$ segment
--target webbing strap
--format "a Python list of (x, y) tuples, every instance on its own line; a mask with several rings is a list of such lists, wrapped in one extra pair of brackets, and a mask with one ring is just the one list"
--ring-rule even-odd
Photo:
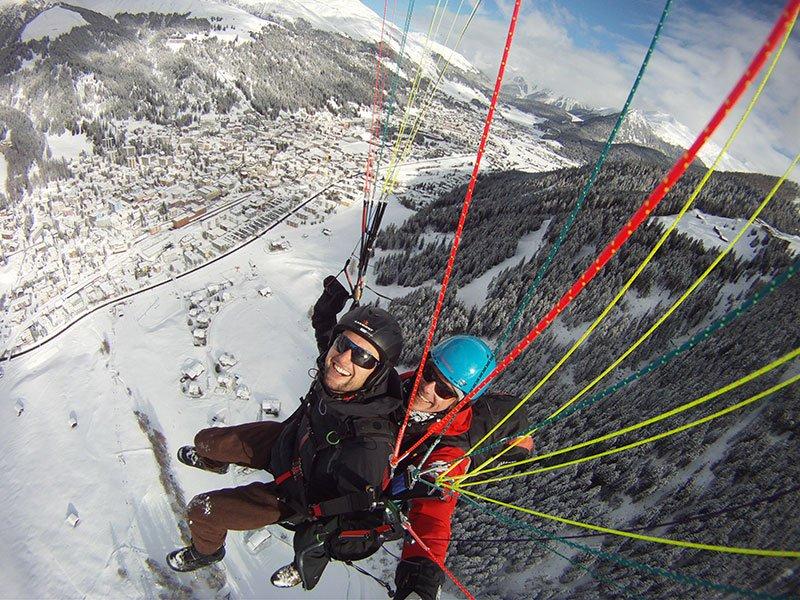
[(372, 535), (380, 535), (390, 531), (394, 528), (389, 524), (385, 524), (374, 528), (358, 530), (345, 530), (340, 532), (338, 538), (366, 538)]
[(374, 490), (370, 489), (361, 492), (356, 492), (314, 504), (310, 508), (311, 515), (317, 518), (335, 516), (357, 512), (368, 511), (376, 506), (377, 497)]

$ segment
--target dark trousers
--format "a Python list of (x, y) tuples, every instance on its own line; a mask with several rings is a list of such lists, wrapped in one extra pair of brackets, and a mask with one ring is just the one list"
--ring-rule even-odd
[[(202, 554), (212, 554), (224, 545), (228, 530), (248, 530), (257, 529), (285, 519), (295, 513), (277, 497), (272, 483), (255, 482), (248, 485), (205, 492), (194, 497), (188, 505), (188, 523), (195, 548)], [(258, 422), (229, 427), (203, 429), (195, 437), (196, 452), (207, 462), (213, 465), (235, 464), (256, 469), (268, 469), (271, 450), (283, 428), (283, 424), (275, 422)]]

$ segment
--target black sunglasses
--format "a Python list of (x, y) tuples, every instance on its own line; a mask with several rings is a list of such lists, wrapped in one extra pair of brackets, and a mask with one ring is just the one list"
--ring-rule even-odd
[(366, 369), (373, 369), (381, 362), (369, 352), (357, 344), (344, 334), (340, 334), (336, 339), (334, 343), (335, 348), (340, 354), (351, 350), (351, 362), (360, 367)]
[(463, 394), (453, 386), (447, 382), (443, 375), (438, 370), (430, 359), (426, 363), (422, 373), (423, 379), (427, 382), (435, 384), (434, 392), (441, 398), (446, 400), (456, 398), (460, 399), (463, 398)]

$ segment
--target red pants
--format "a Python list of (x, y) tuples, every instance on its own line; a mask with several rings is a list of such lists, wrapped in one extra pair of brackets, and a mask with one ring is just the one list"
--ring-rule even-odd
[[(195, 496), (187, 506), (188, 522), (195, 548), (202, 554), (212, 554), (224, 544), (228, 530), (253, 530), (275, 523), (291, 516), (294, 512), (276, 497), (272, 483), (255, 482), (249, 485), (206, 492)], [(257, 469), (266, 469), (269, 463), (271, 449), (283, 429), (283, 424), (275, 422), (258, 422), (229, 427), (204, 429), (195, 436), (196, 453), (212, 465), (235, 464)]]

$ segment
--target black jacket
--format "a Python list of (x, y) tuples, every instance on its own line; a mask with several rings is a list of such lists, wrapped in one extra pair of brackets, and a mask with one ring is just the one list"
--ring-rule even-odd
[(332, 555), (339, 558), (348, 551), (353, 555), (361, 551), (363, 543), (338, 540), (341, 530), (369, 529), (382, 520), (381, 515), (365, 511), (313, 520), (309, 517), (311, 505), (364, 491), (368, 488), (381, 489), (389, 472), (388, 463), (399, 427), (392, 416), (402, 407), (401, 382), (395, 369), (391, 369), (387, 378), (370, 389), (362, 390), (348, 398), (331, 395), (321, 383), (321, 375), (338, 313), (343, 307), (348, 295), (341, 286), (330, 285), (336, 278), (328, 278), (321, 298), (317, 301), (312, 314), (312, 324), (320, 354), (317, 363), (319, 374), (295, 413), (285, 422), (286, 426), (272, 450), (270, 468), (276, 480), (283, 479), (277, 487), (279, 496), (297, 511), (299, 519), (295, 519), (295, 563), (302, 577), (304, 588), (311, 589), (316, 585)]
[[(396, 372), (392, 371), (389, 378), (373, 389), (347, 399), (330, 395), (319, 380), (315, 381), (298, 409), (287, 421), (285, 427), (272, 451), (270, 469), (277, 479), (299, 465), (299, 473), (287, 477), (279, 486), (280, 495), (299, 512), (307, 510), (310, 505), (356, 492), (363, 492), (369, 486), (380, 490), (388, 470), (388, 463), (398, 428), (389, 416), (400, 407), (400, 381)], [(362, 434), (365, 422), (373, 435), (366, 436)]]

